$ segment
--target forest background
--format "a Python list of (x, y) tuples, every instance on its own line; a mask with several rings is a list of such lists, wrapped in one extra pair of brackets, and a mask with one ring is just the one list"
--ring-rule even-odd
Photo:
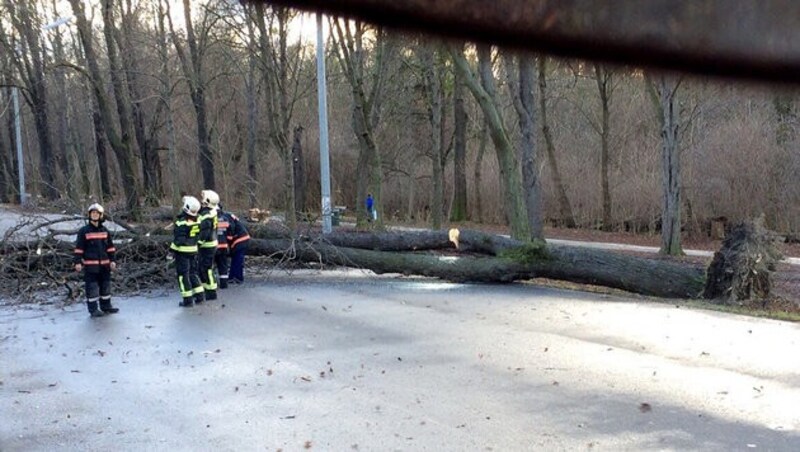
[[(796, 94), (790, 89), (657, 74), (634, 68), (509, 53), (500, 49), (436, 41), (325, 17), (332, 194), (332, 204), (346, 206), (363, 223), (365, 193), (374, 193), (381, 220), (422, 224), (438, 229), (450, 221), (513, 225), (514, 205), (507, 192), (521, 176), (540, 196), (537, 221), (551, 225), (658, 233), (665, 213), (666, 165), (678, 165), (678, 220), (684, 235), (708, 235), (713, 220), (740, 221), (764, 214), (768, 227), (795, 238), (800, 227)], [(13, 90), (19, 88), (26, 188), (34, 204), (67, 206), (77, 212), (94, 199), (135, 218), (144, 206), (177, 205), (181, 193), (214, 188), (228, 209), (262, 208), (286, 212), (320, 212), (320, 192), (314, 18), (283, 8), (218, 0), (25, 1), (2, 0), (0, 27), (0, 202), (19, 201)], [(511, 166), (502, 154), (498, 123), (515, 152)], [(677, 162), (665, 164), (665, 143), (671, 138)], [(42, 30), (62, 17), (72, 17), (69, 22)], [(496, 122), (487, 113), (487, 105), (496, 107)], [(463, 58), (469, 70), (460, 72), (458, 61)], [(480, 92), (489, 96), (490, 102), (481, 104)]]

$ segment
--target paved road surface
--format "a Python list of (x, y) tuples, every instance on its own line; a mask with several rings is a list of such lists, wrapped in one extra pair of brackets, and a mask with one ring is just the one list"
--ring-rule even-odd
[(216, 302), (190, 309), (178, 309), (176, 296), (117, 299), (122, 312), (113, 318), (89, 319), (83, 307), (22, 309), (0, 308), (0, 451), (103, 450), (313, 450), (408, 451), (607, 450), (800, 450), (800, 325), (689, 309), (631, 299), (542, 288), (531, 285), (457, 285), (422, 279), (367, 277), (352, 271), (346, 274), (271, 276), (269, 281), (232, 287)]

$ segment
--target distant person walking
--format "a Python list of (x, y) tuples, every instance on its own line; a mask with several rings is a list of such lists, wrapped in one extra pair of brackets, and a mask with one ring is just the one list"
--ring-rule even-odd
[(77, 272), (83, 272), (88, 311), (91, 317), (101, 317), (106, 314), (118, 313), (119, 309), (111, 305), (111, 272), (116, 269), (115, 256), (116, 250), (108, 229), (103, 225), (104, 219), (104, 207), (98, 203), (94, 203), (87, 208), (88, 224), (78, 230), (74, 252), (74, 267)]
[(368, 193), (365, 203), (367, 215), (367, 220), (370, 222), (377, 220), (377, 212), (374, 207), (374, 200), (371, 193)]

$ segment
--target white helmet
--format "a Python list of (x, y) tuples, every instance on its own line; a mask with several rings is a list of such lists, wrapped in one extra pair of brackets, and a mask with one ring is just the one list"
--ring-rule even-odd
[(91, 214), (92, 211), (95, 211), (99, 212), (101, 220), (104, 216), (104, 210), (103, 206), (98, 203), (92, 203), (87, 209), (87, 215)]
[(191, 216), (197, 216), (198, 212), (200, 209), (200, 203), (195, 197), (191, 196), (183, 196), (183, 211), (187, 214)]
[(217, 207), (220, 201), (220, 197), (215, 191), (211, 190), (202, 190), (201, 193), (201, 201), (204, 206), (207, 206), (213, 209)]

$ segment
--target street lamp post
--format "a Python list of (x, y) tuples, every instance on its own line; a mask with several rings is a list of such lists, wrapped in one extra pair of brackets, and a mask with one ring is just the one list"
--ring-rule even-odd
[[(25, 192), (25, 176), (23, 158), (22, 138), (21, 129), (21, 115), (19, 103), (19, 87), (15, 86), (12, 93), (15, 121), (15, 127), (16, 147), (18, 170), (20, 205), (25, 206), (29, 195)], [(66, 16), (58, 19), (42, 27), (41, 31), (46, 31), (58, 27), (67, 23), (72, 20), (73, 16)], [(22, 53), (19, 44), (15, 49), (18, 56)]]
[(330, 185), (329, 153), (328, 132), (327, 107), (326, 74), (325, 65), (322, 15), (317, 12), (317, 47), (316, 51), (317, 57), (318, 99), (319, 116), (320, 148), (321, 193), (322, 203), (323, 234), (327, 234), (332, 232), (332, 211)]
[(16, 148), (18, 171), (19, 193), (20, 204), (23, 206), (26, 205), (27, 195), (25, 191), (25, 176), (23, 160), (21, 129), (20, 118), (20, 111), (18, 95), (19, 89), (16, 85), (12, 92), (14, 112), (15, 116), (15, 126)]

